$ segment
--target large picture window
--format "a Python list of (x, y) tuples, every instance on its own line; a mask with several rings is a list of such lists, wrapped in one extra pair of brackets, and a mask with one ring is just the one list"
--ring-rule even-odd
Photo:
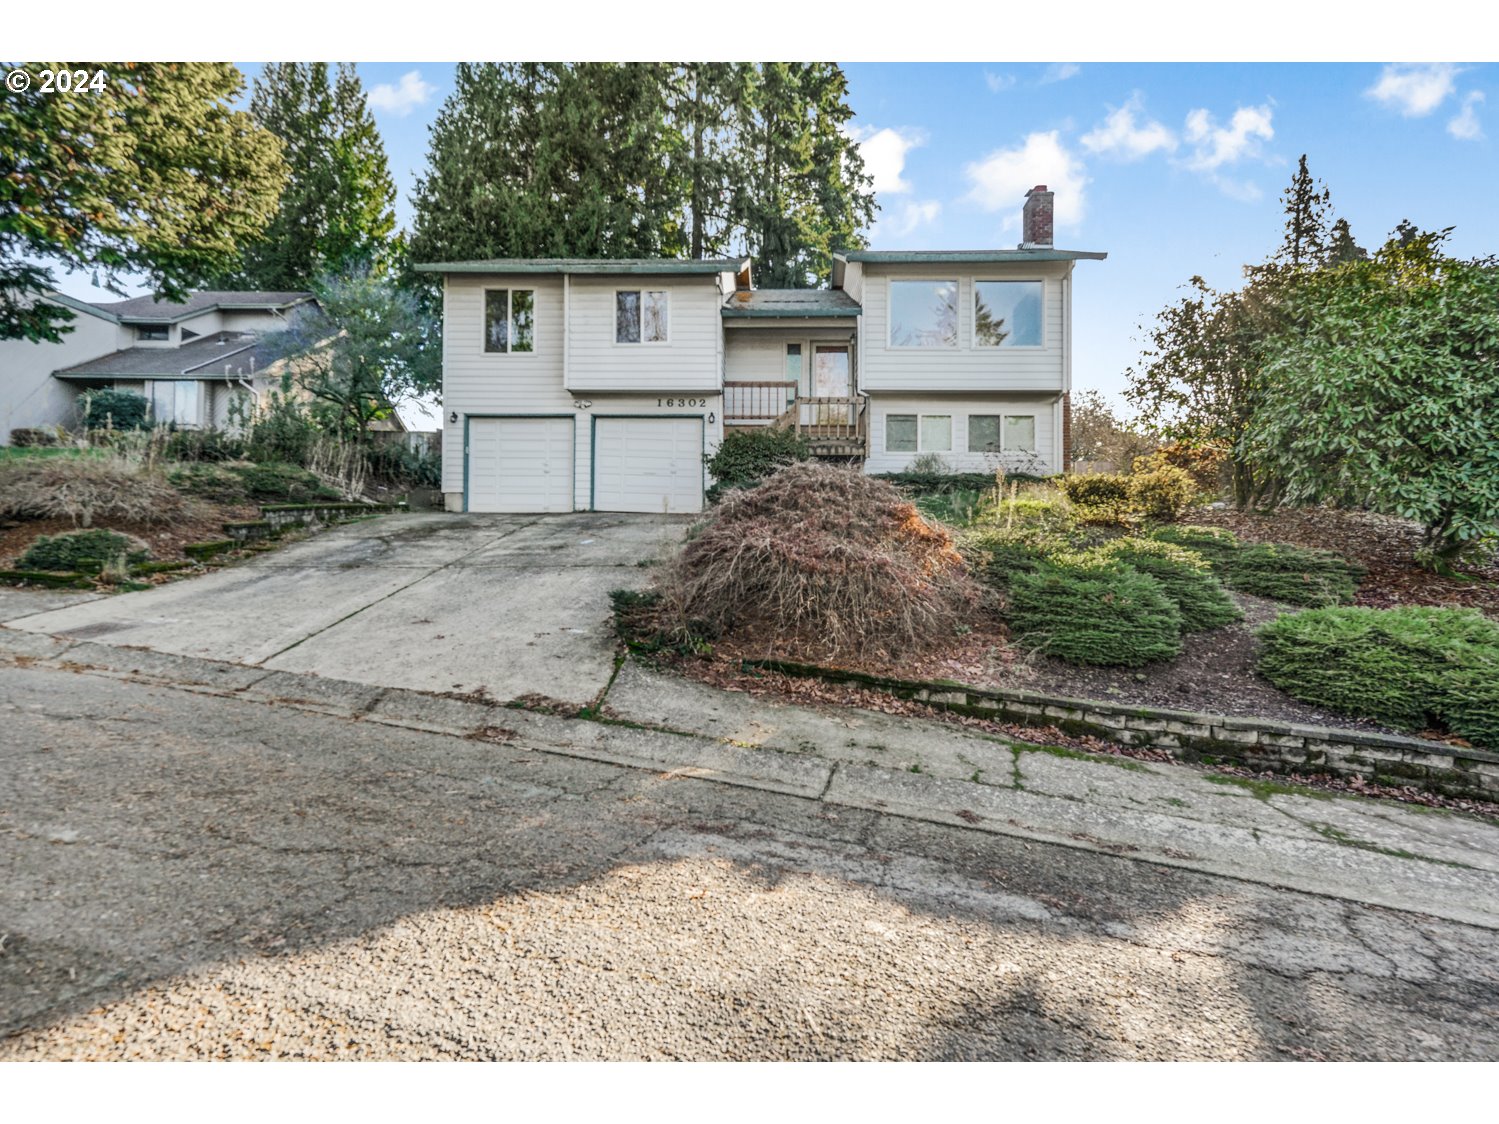
[(491, 353), (531, 353), (534, 349), (534, 318), (535, 290), (513, 289), (485, 290), (485, 351)]
[(616, 343), (666, 343), (669, 337), (669, 294), (665, 291), (635, 290), (616, 291)]
[(976, 347), (1039, 347), (1043, 345), (1042, 312), (1044, 286), (1041, 281), (979, 281), (974, 282), (974, 341)]
[(200, 384), (195, 380), (162, 380), (151, 383), (151, 412), (153, 425), (197, 426), (200, 420)]
[(889, 285), (890, 303), (889, 345), (901, 348), (956, 348), (959, 343), (957, 281), (891, 281)]

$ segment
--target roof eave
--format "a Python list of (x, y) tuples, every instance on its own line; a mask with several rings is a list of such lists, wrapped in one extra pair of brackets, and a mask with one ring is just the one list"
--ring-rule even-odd
[(579, 262), (568, 260), (489, 259), (476, 261), (420, 263), (413, 266), (414, 271), (427, 273), (544, 274), (606, 274), (639, 275), (662, 274), (715, 275), (727, 272), (738, 272), (750, 267), (750, 258), (735, 259), (664, 259), (649, 262), (600, 259), (596, 262)]
[(725, 307), (721, 309), (722, 317), (732, 319), (787, 319), (810, 320), (856, 318), (860, 315), (861, 308), (839, 308), (804, 311), (761, 309), (762, 310)]

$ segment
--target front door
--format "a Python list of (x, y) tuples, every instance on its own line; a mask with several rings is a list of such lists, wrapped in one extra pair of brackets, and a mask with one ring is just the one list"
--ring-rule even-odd
[[(814, 346), (813, 363), (813, 397), (850, 399), (852, 393), (850, 350), (849, 345), (818, 344)], [(851, 407), (841, 404), (819, 403), (813, 424), (843, 424), (847, 422)]]

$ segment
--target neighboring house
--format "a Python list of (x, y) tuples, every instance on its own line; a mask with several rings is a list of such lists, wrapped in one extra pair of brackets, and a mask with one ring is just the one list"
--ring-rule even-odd
[(154, 422), (190, 428), (230, 428), (234, 420), (233, 402), (260, 399), (279, 379), (278, 354), (268, 335), (285, 330), (314, 297), (308, 292), (193, 292), (184, 303), (144, 297), (114, 302), (86, 302), (51, 292), (40, 299), (75, 312), (72, 328), (59, 343), (36, 343), (20, 340), (0, 341), (0, 442), (8, 443), (13, 429), (79, 425), (77, 396), (87, 389), (110, 388), (141, 393), (151, 402)]
[(1071, 276), (1074, 262), (1106, 254), (1052, 248), (1052, 193), (1040, 185), (1026, 195), (1022, 245), (1010, 251), (851, 251), (834, 257), (831, 290), (753, 289), (750, 260), (594, 259), (511, 259), (419, 265), (417, 269), (444, 275), (443, 489), (448, 510), (507, 512), (610, 511), (701, 511), (708, 479), (703, 463), (729, 429), (774, 425), (801, 431), (817, 456), (861, 464), (866, 472), (900, 472), (924, 454), (937, 454), (954, 471), (1064, 471), (1071, 367)]

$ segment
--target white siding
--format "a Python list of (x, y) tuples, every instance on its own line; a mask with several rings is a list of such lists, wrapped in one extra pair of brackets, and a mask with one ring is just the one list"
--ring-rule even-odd
[[(814, 344), (852, 345), (855, 339), (854, 324), (850, 321), (827, 327), (763, 328), (754, 327), (728, 328), (725, 335), (726, 344), (725, 381), (783, 381), (786, 377), (786, 344), (799, 342), (802, 347), (803, 395), (811, 393), (806, 381)], [(858, 380), (855, 370), (855, 385)]]
[[(862, 289), (861, 388), (872, 391), (980, 391), (1063, 390), (1065, 366), (1064, 280), (1069, 275), (1069, 263), (973, 264), (866, 265)], [(973, 284), (975, 280), (1044, 280), (1044, 346), (1040, 349), (973, 347)], [(959, 345), (955, 348), (892, 348), (888, 346), (889, 280), (958, 280)]]
[[(864, 470), (870, 474), (905, 471), (920, 452), (887, 452), (885, 420), (887, 414), (943, 415), (952, 417), (952, 450), (939, 453), (955, 472), (991, 472), (1002, 465), (1010, 470), (1040, 474), (1061, 472), (1061, 461), (1057, 448), (1057, 431), (1061, 405), (1055, 395), (1035, 397), (999, 396), (984, 397), (880, 394), (871, 396), (868, 418), (869, 455)], [(967, 453), (968, 417), (974, 415), (1035, 416), (1036, 452), (1034, 457), (1024, 454)]]
[[(464, 487), (464, 418), (484, 416), (568, 415), (574, 421), (574, 509), (589, 510), (591, 504), (593, 416), (663, 416), (690, 415), (704, 417), (707, 452), (715, 451), (722, 438), (721, 396), (716, 383), (710, 393), (573, 393), (564, 388), (563, 278), (556, 275), (452, 275), (445, 280), (442, 418), (443, 492), (460, 498)], [(483, 291), (487, 288), (528, 288), (536, 292), (535, 349), (532, 353), (501, 355), (483, 351)], [(709, 278), (700, 287), (710, 295), (707, 319), (719, 334), (715, 278)], [(612, 293), (616, 286), (611, 279), (606, 285), (610, 312), (607, 341), (613, 349)], [(578, 279), (572, 277), (570, 305), (576, 310)], [(714, 356), (717, 344), (709, 339), (708, 354)], [(716, 360), (710, 358), (710, 369), (716, 380)]]
[[(572, 276), (569, 303), (567, 389), (580, 392), (717, 392), (721, 382), (722, 323), (720, 313), (722, 297), (716, 275), (657, 277), (642, 275), (598, 276)], [(669, 292), (668, 342), (621, 344), (615, 342), (615, 293), (619, 290), (664, 290)]]

